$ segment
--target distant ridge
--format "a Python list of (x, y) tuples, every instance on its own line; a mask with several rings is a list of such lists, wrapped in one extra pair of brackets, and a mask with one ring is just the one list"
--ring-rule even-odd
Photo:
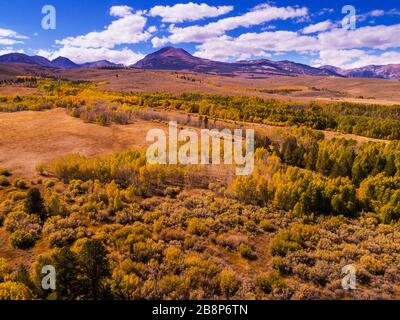
[(5, 63), (21, 63), (33, 65), (36, 65), (44, 67), (54, 67), (52, 63), (52, 62), (45, 58), (40, 56), (30, 56), (20, 53), (10, 53), (2, 56), (0, 56), (0, 62)]
[(96, 68), (113, 67), (117, 68), (119, 67), (123, 67), (123, 65), (113, 63), (105, 60), (90, 62), (82, 64), (77, 64), (67, 58), (63, 57), (59, 57), (51, 61), (43, 57), (39, 56), (29, 56), (25, 54), (21, 53), (11, 53), (0, 56), (0, 63), (15, 63), (33, 65), (49, 68), (62, 69), (90, 68)]
[[(232, 63), (215, 61), (193, 56), (188, 52), (183, 49), (169, 46), (148, 55), (130, 67), (152, 70), (161, 70), (182, 71), (204, 73), (229, 76), (240, 76), (248, 78), (262, 78), (274, 76), (323, 76), (373, 78), (393, 79), (400, 80), (400, 64), (382, 65), (372, 65), (354, 69), (346, 70), (337, 67), (326, 65), (318, 68), (290, 61), (272, 61), (267, 59), (263, 59), (248, 61), (240, 61)], [(78, 64), (65, 57), (59, 57), (51, 61), (41, 56), (31, 56), (21, 53), (10, 53), (0, 56), (0, 63), (5, 63), (9, 64), (16, 63), (38, 66), (46, 68), (63, 69), (94, 68), (123, 68), (123, 64), (116, 64), (106, 60), (97, 61)]]
[(387, 65), (371, 65), (363, 67), (352, 69), (346, 70), (331, 66), (323, 66), (319, 68), (325, 70), (330, 70), (335, 72), (346, 77), (350, 77), (353, 78), (357, 77), (362, 78), (374, 78), (391, 79), (395, 79), (400, 80), (400, 64), (391, 64)]
[(81, 64), (80, 67), (87, 68), (110, 68), (121, 67), (125, 67), (121, 64), (115, 64), (109, 61), (105, 60), (99, 60), (101, 61), (90, 62)]

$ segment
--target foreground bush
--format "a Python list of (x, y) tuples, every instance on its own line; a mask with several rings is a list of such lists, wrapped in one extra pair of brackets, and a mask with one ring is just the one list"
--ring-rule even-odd
[(9, 186), (10, 184), (10, 183), (6, 177), (5, 176), (1, 176), (0, 174), (0, 186), (5, 187)]
[(26, 249), (31, 247), (35, 245), (36, 240), (34, 236), (30, 233), (22, 230), (17, 230), (10, 238), (11, 244), (12, 244), (14, 248), (22, 249)]
[(33, 298), (33, 294), (31, 290), (21, 283), (12, 282), (8, 281), (9, 282), (0, 283), (0, 300), (29, 300)]
[(272, 255), (285, 256), (289, 253), (299, 250), (309, 241), (317, 238), (318, 233), (316, 227), (308, 225), (296, 224), (291, 226), (289, 230), (282, 230), (276, 235), (272, 241), (271, 246)]

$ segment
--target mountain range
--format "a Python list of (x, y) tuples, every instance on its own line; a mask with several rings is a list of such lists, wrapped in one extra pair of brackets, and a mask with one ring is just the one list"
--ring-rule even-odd
[[(231, 76), (237, 76), (256, 79), (274, 76), (323, 76), (372, 78), (395, 79), (400, 80), (400, 64), (382, 65), (372, 65), (354, 69), (346, 70), (327, 65), (318, 68), (286, 60), (282, 61), (274, 61), (266, 59), (262, 59), (249, 61), (240, 61), (232, 63), (215, 61), (196, 57), (181, 48), (166, 47), (151, 54), (129, 67), (152, 70), (165, 70), (195, 72)], [(59, 57), (53, 60), (49, 60), (40, 56), (30, 56), (20, 53), (10, 53), (0, 57), (0, 63), (16, 63), (34, 65), (47, 68), (62, 69), (93, 68), (123, 68), (124, 66), (120, 64), (115, 64), (106, 60), (78, 64), (65, 57)]]
[(143, 59), (136, 63), (133, 67), (138, 68), (156, 70), (165, 70), (190, 71), (204, 73), (210, 73), (222, 75), (238, 76), (242, 76), (254, 78), (277, 75), (286, 76), (311, 75), (320, 76), (339, 75), (332, 71), (310, 67), (310, 66), (288, 61), (272, 61), (265, 59), (249, 61), (240, 61), (233, 63), (219, 62), (192, 56), (190, 53), (182, 49), (170, 47), (166, 47), (156, 52), (148, 55)]
[(113, 68), (124, 67), (120, 64), (115, 64), (106, 60), (97, 61), (93, 62), (89, 62), (81, 64), (77, 64), (67, 58), (63, 57), (59, 57), (53, 60), (49, 60), (41, 56), (29, 56), (25, 54), (19, 53), (11, 53), (0, 56), (0, 63), (17, 63), (21, 64), (34, 65), (47, 68), (62, 69), (92, 68)]

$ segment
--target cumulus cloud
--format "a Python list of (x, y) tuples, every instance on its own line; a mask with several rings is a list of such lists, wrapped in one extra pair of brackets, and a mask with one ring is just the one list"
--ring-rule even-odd
[(64, 47), (60, 49), (55, 51), (39, 50), (36, 54), (47, 58), (52, 60), (60, 56), (66, 57), (70, 59), (76, 63), (81, 63), (97, 61), (102, 60), (107, 60), (118, 64), (131, 65), (135, 63), (144, 57), (144, 55), (140, 53), (136, 53), (128, 48), (124, 48), (120, 50), (104, 48), (90, 48), (68, 47)]
[(318, 12), (317, 15), (321, 16), (326, 14), (330, 14), (334, 12), (335, 10), (332, 8), (324, 8)]
[(98, 32), (91, 32), (85, 35), (81, 35), (76, 37), (68, 37), (61, 40), (57, 40), (56, 44), (70, 47), (71, 46), (85, 48), (112, 48), (117, 45), (124, 44), (133, 44), (145, 41), (151, 37), (150, 33), (144, 30), (147, 20), (142, 14), (141, 12), (132, 13), (131, 8), (124, 6), (113, 6), (110, 11), (111, 15), (119, 17), (119, 19), (114, 21), (102, 31)]
[(128, 6), (124, 5), (126, 6), (114, 6), (110, 8), (110, 14), (111, 16), (120, 17), (124, 17), (132, 14), (132, 8)]
[(153, 25), (154, 26), (150, 26), (147, 31), (150, 33), (154, 33), (157, 32), (158, 28), (157, 27)]
[(201, 43), (213, 38), (216, 38), (225, 34), (226, 31), (234, 30), (239, 27), (250, 27), (274, 20), (285, 20), (302, 16), (306, 16), (308, 12), (308, 8), (282, 7), (275, 7), (268, 5), (261, 5), (243, 15), (225, 18), (215, 22), (202, 26), (177, 27), (174, 25), (169, 26), (169, 32), (171, 33), (168, 37), (160, 38), (157, 37), (152, 39), (153, 46), (156, 47), (169, 43), (178, 44), (176, 43), (194, 42)]
[(23, 40), (28, 38), (28, 37), (21, 35), (14, 31), (10, 29), (6, 29), (0, 28), (0, 45), (4, 45), (8, 46), (16, 44), (23, 43), (22, 39)]
[(321, 50), (334, 49), (354, 49), (368, 47), (378, 49), (385, 49), (399, 47), (400, 45), (400, 24), (388, 26), (383, 25), (375, 26), (369, 26), (358, 28), (354, 30), (346, 30), (342, 28), (338, 28), (331, 31), (319, 34), (318, 36), (320, 44)]
[(298, 33), (289, 31), (276, 31), (274, 32), (250, 33), (243, 34), (236, 38), (224, 36), (206, 42), (198, 46), (195, 55), (209, 59), (215, 59), (225, 61), (246, 57), (247, 59), (253, 56), (260, 56), (268, 54), (268, 52), (280, 52), (297, 51), (301, 52), (315, 50), (315, 47), (318, 46), (318, 40), (314, 37), (303, 35), (299, 35)]
[[(205, 58), (225, 61), (234, 60), (243, 56), (248, 58), (265, 54), (280, 52), (296, 52), (302, 54), (318, 54), (321, 52), (319, 64), (326, 64), (323, 62), (336, 62), (332, 64), (342, 66), (354, 62), (349, 57), (355, 59), (354, 55), (360, 55), (365, 53), (365, 48), (371, 48), (383, 50), (400, 47), (400, 38), (395, 35), (400, 33), (400, 25), (382, 26), (370, 26), (359, 28), (355, 30), (347, 30), (337, 28), (316, 34), (310, 33), (304, 33), (289, 31), (273, 31), (257, 33), (245, 33), (237, 37), (221, 36), (205, 41), (196, 47), (196, 55)], [(359, 61), (359, 64), (370, 62), (384, 62), (391, 61), (393, 64), (397, 55), (383, 55), (381, 60), (373, 56), (370, 60), (364, 54)]]
[(400, 15), (400, 10), (395, 8), (391, 9), (386, 11), (381, 9), (377, 9), (369, 11), (365, 13), (358, 15), (357, 16), (357, 20), (358, 22), (362, 22), (368, 20), (368, 18), (372, 18), (373, 21), (375, 17), (376, 18), (377, 18), (385, 16), (396, 16)]
[(143, 58), (143, 54), (135, 52), (128, 48), (116, 49), (119, 45), (125, 45), (134, 44), (146, 41), (150, 38), (152, 33), (156, 31), (155, 26), (145, 30), (147, 19), (142, 11), (133, 12), (132, 8), (128, 6), (114, 6), (110, 8), (110, 15), (119, 19), (113, 21), (110, 25), (106, 26), (103, 31), (95, 31), (83, 35), (56, 40), (56, 45), (60, 46), (59, 48), (51, 51), (42, 50), (37, 53), (48, 58), (53, 59), (59, 56), (64, 56), (78, 63), (100, 60), (108, 60), (115, 63), (121, 63), (127, 65), (132, 64)]
[(331, 29), (336, 25), (329, 20), (327, 20), (316, 24), (310, 25), (306, 27), (302, 30), (302, 33), (307, 34), (309, 34), (321, 32)]
[(19, 53), (24, 53), (24, 50), (22, 49), (16, 50), (12, 47), (3, 47), (5, 48), (0, 48), (0, 56), (3, 55), (10, 53), (18, 52)]
[(226, 14), (232, 11), (235, 8), (232, 6), (220, 6), (216, 7), (210, 6), (205, 3), (198, 4), (196, 3), (191, 2), (184, 4), (180, 3), (173, 6), (155, 6), (149, 11), (149, 15), (153, 17), (162, 17), (162, 22), (175, 23), (181, 23), (187, 21), (193, 21), (200, 20), (206, 18), (211, 18)]

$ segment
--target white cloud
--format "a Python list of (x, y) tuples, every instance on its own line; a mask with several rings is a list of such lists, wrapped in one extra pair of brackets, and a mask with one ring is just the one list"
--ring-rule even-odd
[(97, 61), (102, 60), (107, 60), (115, 63), (127, 65), (131, 65), (135, 63), (144, 57), (144, 55), (140, 53), (137, 53), (127, 48), (123, 48), (122, 50), (116, 50), (105, 48), (88, 48), (68, 47), (64, 47), (60, 49), (55, 51), (39, 50), (36, 54), (40, 55), (52, 60), (60, 56), (69, 58), (76, 63), (81, 63)]
[(156, 6), (152, 8), (149, 12), (150, 16), (154, 17), (161, 16), (163, 22), (176, 23), (180, 23), (186, 21), (193, 21), (220, 16), (230, 12), (235, 8), (232, 6), (224, 6), (212, 7), (205, 3), (198, 4), (196, 3), (190, 2), (185, 4), (180, 3), (173, 6)]
[(10, 29), (6, 29), (0, 28), (0, 45), (5, 45), (9, 46), (11, 45), (23, 43), (22, 39), (23, 40), (28, 38), (28, 37), (21, 35), (20, 35), (16, 32)]
[(110, 14), (111, 16), (120, 17), (124, 17), (132, 14), (132, 8), (128, 6), (124, 5), (126, 6), (114, 6), (110, 8)]
[(225, 35), (207, 40), (196, 47), (196, 55), (204, 58), (221, 60), (226, 61), (237, 59), (244, 55), (248, 58), (265, 54), (279, 52), (296, 52), (302, 54), (317, 54), (321, 52), (319, 61), (314, 61), (314, 64), (331, 64), (341, 66), (352, 64), (355, 65), (360, 65), (364, 63), (385, 62), (395, 63), (398, 56), (393, 54), (389, 55), (372, 56), (367, 57), (364, 50), (370, 48), (386, 50), (392, 48), (400, 48), (400, 37), (398, 37), (400, 30), (400, 25), (393, 25), (391, 26), (384, 26), (364, 27), (353, 30), (347, 30), (338, 28), (315, 35), (311, 34), (301, 34), (297, 32), (287, 31), (276, 31), (256, 33), (245, 33), (237, 37), (229, 37)]
[(109, 25), (105, 27), (103, 31), (95, 31), (87, 34), (74, 37), (68, 37), (61, 40), (56, 40), (56, 44), (62, 47), (51, 51), (41, 50), (37, 53), (50, 59), (54, 59), (60, 56), (66, 57), (77, 63), (81, 63), (100, 60), (108, 60), (112, 62), (128, 65), (133, 64), (145, 56), (143, 54), (135, 52), (128, 48), (116, 49), (117, 46), (124, 45), (134, 44), (148, 40), (157, 29), (153, 26), (145, 30), (147, 19), (142, 11), (133, 12), (132, 8), (128, 6), (114, 6), (110, 8), (110, 15), (118, 18)]
[(400, 24), (387, 26), (384, 25), (362, 27), (354, 30), (346, 30), (342, 28), (338, 28), (328, 32), (322, 33), (318, 35), (321, 50), (325, 50), (352, 49), (363, 48), (386, 49), (400, 47)]
[(20, 49), (21, 50), (16, 50), (11, 47), (6, 47), (4, 48), (0, 48), (0, 56), (3, 55), (10, 53), (18, 52), (19, 53), (24, 53), (24, 50)]
[(393, 9), (386, 11), (379, 9), (375, 9), (359, 15), (357, 15), (357, 21), (360, 22), (366, 21), (369, 18), (373, 18), (382, 17), (386, 15), (399, 15), (400, 13), (397, 9)]
[(375, 17), (379, 17), (385, 15), (385, 11), (383, 10), (372, 10), (370, 13), (371, 16)]
[(321, 16), (326, 14), (330, 14), (334, 12), (335, 10), (332, 8), (324, 8), (318, 12), (317, 15)]
[(158, 28), (157, 27), (153, 25), (154, 26), (150, 26), (147, 31), (150, 33), (154, 33), (157, 32)]
[(112, 48), (117, 45), (124, 44), (133, 44), (148, 40), (151, 34), (144, 30), (147, 20), (142, 14), (141, 12), (132, 13), (131, 8), (124, 6), (120, 6), (116, 7), (112, 7), (109, 13), (120, 18), (114, 21), (101, 32), (91, 32), (85, 35), (74, 37), (68, 37), (64, 39), (56, 41), (56, 44), (70, 47), (70, 46), (86, 48)]
[(250, 27), (274, 20), (286, 20), (292, 18), (304, 16), (308, 14), (307, 8), (283, 7), (274, 7), (267, 5), (261, 5), (243, 15), (226, 18), (220, 20), (216, 22), (210, 23), (204, 26), (200, 26), (196, 25), (182, 28), (171, 25), (169, 29), (170, 35), (164, 38), (157, 38), (152, 40), (153, 46), (157, 47), (169, 43), (175, 44), (180, 43), (194, 42), (201, 43), (213, 38), (216, 38), (225, 34), (226, 31), (234, 30), (239, 27)]
[(327, 20), (316, 24), (310, 25), (306, 27), (302, 30), (302, 33), (307, 34), (309, 34), (321, 32), (331, 29), (335, 26), (330, 20)]
[(289, 31), (277, 31), (273, 32), (251, 33), (243, 34), (236, 38), (224, 36), (208, 41), (196, 47), (198, 51), (194, 54), (204, 58), (221, 60), (226, 61), (241, 58), (245, 55), (247, 60), (253, 56), (261, 56), (266, 55), (270, 52), (282, 52), (295, 51), (302, 52), (315, 50), (315, 47), (318, 46), (318, 40), (314, 37), (303, 35), (299, 35), (298, 33)]
[(358, 68), (369, 65), (375, 65), (400, 64), (400, 52), (394, 51), (390, 51), (384, 52), (380, 54), (370, 54), (363, 50), (354, 49), (352, 50), (325, 50), (320, 52), (320, 58), (312, 62), (315, 66), (328, 65), (333, 65), (339, 67), (343, 69), (349, 69)]

